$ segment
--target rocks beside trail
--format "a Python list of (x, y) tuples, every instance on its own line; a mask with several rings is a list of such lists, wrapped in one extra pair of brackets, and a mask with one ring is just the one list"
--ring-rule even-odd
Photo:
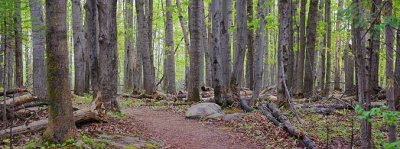
[(240, 120), (246, 115), (243, 113), (234, 113), (230, 114), (224, 115), (222, 119), (225, 121), (231, 121)]
[(214, 103), (201, 103), (194, 105), (187, 110), (185, 114), (185, 117), (191, 119), (212, 119), (219, 118), (223, 116), (224, 116), (224, 112), (222, 110), (220, 106)]

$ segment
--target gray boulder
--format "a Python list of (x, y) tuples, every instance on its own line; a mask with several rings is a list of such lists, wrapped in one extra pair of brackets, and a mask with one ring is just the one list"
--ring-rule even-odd
[(186, 118), (195, 119), (202, 119), (200, 118), (212, 119), (222, 117), (224, 114), (220, 106), (214, 103), (200, 103), (195, 105), (194, 105), (187, 110), (185, 116)]

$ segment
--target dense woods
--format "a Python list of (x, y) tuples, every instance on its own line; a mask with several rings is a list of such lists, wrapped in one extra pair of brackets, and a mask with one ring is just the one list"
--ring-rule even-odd
[[(86, 143), (89, 135), (98, 145), (106, 130), (99, 127), (129, 130), (148, 130), (140, 133), (160, 133), (166, 137), (166, 144), (156, 144), (157, 148), (163, 148), (172, 144), (172, 148), (225, 148), (229, 145), (240, 148), (239, 144), (223, 142), (201, 146), (201, 139), (199, 144), (173, 143), (170, 133), (182, 134), (172, 128), (176, 121), (161, 119), (158, 115), (199, 119), (219, 126), (232, 127), (232, 132), (245, 134), (245, 143), (262, 148), (400, 148), (400, 120), (400, 1), (394, 0), (173, 0), (1, 0), (0, 5), (0, 90), (1, 101), (0, 145), (11, 148), (15, 146), (24, 148), (31, 144), (28, 140), (38, 134), (43, 137), (36, 138), (36, 147), (76, 147), (78, 139)], [(106, 138), (110, 142), (101, 147), (90, 148), (118, 148), (140, 143), (123, 145), (115, 139)], [(154, 118), (166, 124), (160, 129), (150, 124), (158, 122)], [(275, 137), (288, 142), (271, 142), (267, 140)], [(195, 132), (181, 123), (177, 123), (185, 131)], [(194, 122), (183, 119), (186, 124), (197, 126)], [(91, 129), (102, 129), (94, 134)], [(166, 108), (160, 111), (156, 107), (160, 106)], [(238, 118), (234, 121), (226, 120), (233, 117)], [(288, 136), (283, 140), (281, 132)], [(134, 136), (138, 132), (128, 132)], [(199, 134), (199, 138), (209, 138)], [(162, 133), (166, 129), (172, 131)]]

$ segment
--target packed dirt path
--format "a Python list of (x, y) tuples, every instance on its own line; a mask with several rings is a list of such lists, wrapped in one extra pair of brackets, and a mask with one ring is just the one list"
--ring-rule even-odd
[(137, 121), (140, 123), (142, 123), (145, 130), (150, 136), (160, 140), (164, 141), (165, 145), (163, 148), (184, 149), (205, 149), (203, 148), (212, 149), (260, 149), (265, 147), (252, 143), (250, 140), (247, 140), (242, 137), (240, 137), (242, 134), (231, 132), (224, 131), (210, 125), (205, 125), (200, 122), (196, 120), (192, 120), (184, 118), (184, 116), (178, 114), (171, 111), (157, 110), (153, 110), (146, 107), (140, 108), (131, 108), (124, 110), (124, 113), (128, 114), (133, 117), (133, 121)]

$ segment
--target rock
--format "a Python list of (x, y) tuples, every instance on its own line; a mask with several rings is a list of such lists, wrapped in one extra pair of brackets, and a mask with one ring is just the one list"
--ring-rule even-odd
[(242, 119), (245, 115), (244, 113), (231, 113), (233, 114), (228, 114), (224, 116), (223, 117), (224, 122), (225, 121), (229, 121), (238, 120)]
[(185, 116), (187, 118), (195, 119), (206, 118), (215, 118), (223, 116), (223, 111), (222, 111), (220, 106), (214, 103), (200, 103), (195, 105), (194, 105), (187, 110)]

